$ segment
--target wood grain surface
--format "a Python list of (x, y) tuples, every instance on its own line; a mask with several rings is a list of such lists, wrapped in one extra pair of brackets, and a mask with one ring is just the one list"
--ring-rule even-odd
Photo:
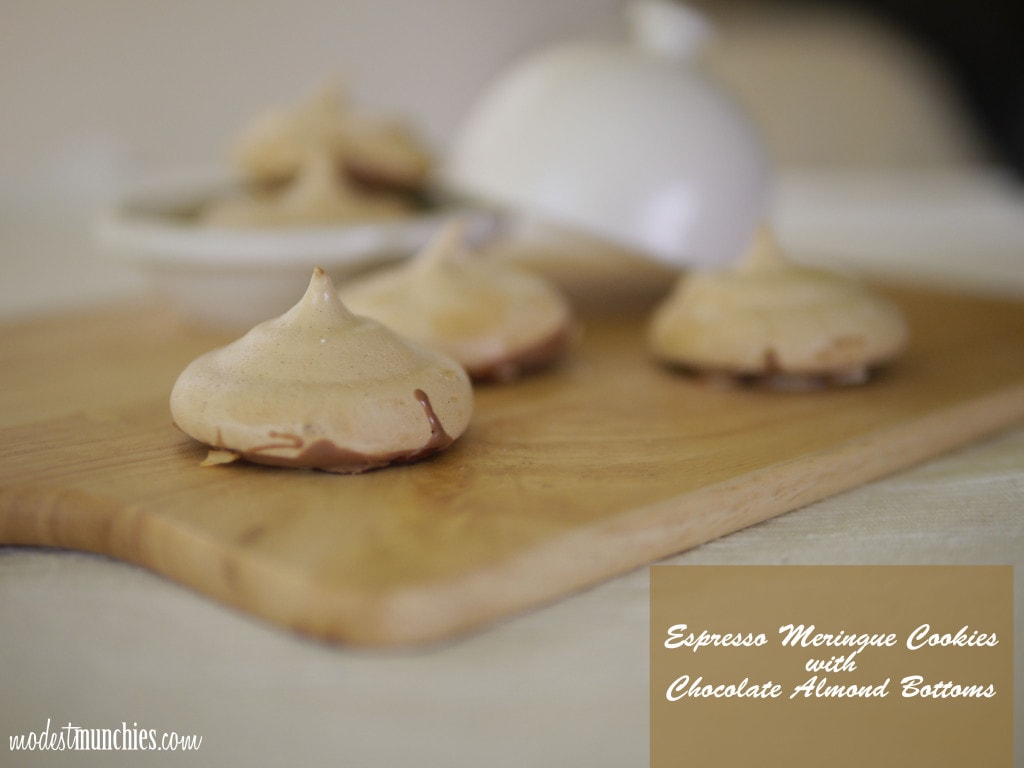
[(562, 366), (511, 385), (479, 387), (472, 427), (450, 450), (420, 463), (351, 477), (235, 464), (200, 468), (206, 451), (172, 426), (166, 400), (175, 376), (192, 357), (227, 338), (187, 329), (162, 307), (123, 306), (89, 314), (49, 318), (0, 328), (0, 354), (4, 383), (0, 406), (0, 544), (64, 547), (101, 553), (145, 567), (224, 603), (280, 625), (332, 641), (379, 646), (427, 643), (455, 636), (966, 444), (1024, 418), (1024, 307), (1021, 303), (906, 289), (891, 290), (911, 321), (912, 345), (904, 358), (864, 387), (799, 393), (720, 388), (664, 370), (651, 362), (643, 346), (646, 305), (586, 314), (584, 339)]

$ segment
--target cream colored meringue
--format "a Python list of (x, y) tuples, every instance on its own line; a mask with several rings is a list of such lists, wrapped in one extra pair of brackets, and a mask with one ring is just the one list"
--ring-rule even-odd
[(340, 172), (348, 171), (354, 179), (406, 188), (422, 186), (433, 167), (433, 156), (407, 124), (396, 118), (373, 117), (350, 110), (345, 103), (340, 86), (331, 83), (324, 86), (306, 102), (289, 108), (272, 109), (254, 119), (240, 134), (230, 148), (230, 155), (234, 165), (244, 178), (261, 185), (276, 185), (297, 174), (310, 154), (325, 154)]
[(325, 153), (313, 153), (305, 159), (294, 177), (281, 188), (270, 191), (255, 189), (245, 190), (236, 196), (213, 202), (204, 213), (203, 220), (206, 225), (233, 228), (266, 228), (322, 225), (339, 222), (368, 223), (399, 218), (412, 214), (412, 204), (403, 198), (357, 191), (344, 176), (338, 173), (332, 160)]
[(469, 251), (464, 242), (464, 224), (458, 220), (448, 222), (430, 244), (405, 264), (369, 275), (342, 287), (341, 298), (353, 311), (376, 319), (395, 330), (448, 354), (462, 364), (473, 379), (507, 381), (556, 360), (565, 353), (577, 331), (571, 307), (558, 288), (542, 277), (489, 260)]
[(425, 187), (434, 165), (434, 159), (432, 154), (407, 123), (398, 119), (351, 114), (346, 122), (343, 159), (344, 167), (352, 178), (375, 187), (406, 189), (419, 189)]
[(371, 223), (413, 215), (423, 206), (423, 192), (434, 162), (429, 152), (406, 125), (395, 119), (372, 118), (346, 110), (339, 87), (331, 83), (315, 94), (309, 101), (291, 108), (274, 109), (263, 114), (245, 128), (231, 147), (231, 159), (243, 182), (239, 190), (231, 196), (210, 201), (199, 215), (202, 224), (233, 228), (274, 228), (336, 224)]
[(229, 149), (230, 159), (243, 178), (259, 184), (276, 185), (295, 175), (310, 154), (323, 154), (332, 159), (341, 155), (345, 144), (344, 111), (339, 87), (332, 84), (319, 89), (307, 102), (291, 107), (282, 107), (271, 109), (259, 115), (242, 130)]
[(826, 270), (796, 264), (785, 258), (767, 227), (760, 228), (742, 261), (730, 270), (685, 274), (669, 297), (655, 310), (649, 326), (649, 348), (658, 359), (672, 365), (695, 370), (756, 377), (811, 377), (826, 383), (858, 383), (866, 379), (868, 370), (891, 360), (903, 352), (909, 334), (900, 308), (854, 280)]
[(356, 473), (390, 464), (416, 460), (446, 448), (468, 428), (473, 406), (472, 388), (466, 372), (451, 358), (401, 337), (375, 321), (354, 315), (342, 303), (330, 278), (317, 267), (302, 300), (284, 315), (260, 324), (233, 343), (200, 356), (182, 371), (171, 392), (170, 405), (173, 421), (183, 432), (213, 448), (209, 464), (240, 457), (259, 464), (309, 468), (340, 473)]

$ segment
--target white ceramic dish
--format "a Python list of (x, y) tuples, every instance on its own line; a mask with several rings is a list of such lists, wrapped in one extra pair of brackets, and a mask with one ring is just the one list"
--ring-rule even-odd
[(385, 223), (260, 230), (237, 230), (197, 225), (193, 214), (206, 202), (230, 189), (232, 180), (222, 175), (201, 173), (154, 181), (129, 193), (99, 220), (98, 233), (102, 250), (144, 272), (157, 292), (169, 298), (189, 320), (211, 327), (244, 328), (284, 312), (301, 296), (315, 266), (321, 266), (338, 283), (361, 272), (408, 257), (425, 244), (444, 221), (456, 215), (466, 220), (469, 239), (483, 240), (493, 234), (500, 223), (495, 213), (484, 208), (457, 203), (438, 191), (423, 214)]
[(718, 266), (738, 259), (763, 216), (768, 197), (769, 165), (758, 131), (732, 99), (699, 71), (698, 54), (710, 30), (703, 17), (680, 3), (667, 0), (632, 0), (626, 7), (633, 34), (628, 41), (567, 41), (533, 54), (504, 72), (483, 92), (458, 131), (445, 173), (453, 189), (604, 239), (676, 267)]

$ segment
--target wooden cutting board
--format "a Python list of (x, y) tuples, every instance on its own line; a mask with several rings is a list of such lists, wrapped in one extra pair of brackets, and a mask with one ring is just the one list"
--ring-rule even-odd
[(904, 359), (864, 388), (791, 393), (715, 388), (652, 365), (642, 346), (647, 305), (587, 315), (584, 340), (564, 366), (513, 385), (479, 388), (471, 429), (448, 451), (424, 462), (351, 477), (235, 464), (201, 469), (205, 450), (173, 428), (165, 401), (176, 374), (194, 355), (226, 339), (185, 329), (164, 309), (131, 307), (7, 326), (0, 331), (0, 362), (4, 370), (0, 439), (0, 543), (62, 547), (102, 553), (135, 563), (268, 621), (332, 641), (369, 645), (418, 644), (451, 637), (966, 444), (1024, 418), (1024, 303), (903, 289), (889, 291), (908, 314), (914, 341)]

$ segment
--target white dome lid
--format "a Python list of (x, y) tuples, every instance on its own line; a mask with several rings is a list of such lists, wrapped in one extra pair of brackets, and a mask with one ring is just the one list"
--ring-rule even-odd
[(483, 93), (454, 140), (445, 172), (448, 182), (457, 190), (607, 240), (676, 266), (713, 266), (738, 259), (765, 211), (769, 172), (759, 136), (744, 114), (725, 94), (688, 64), (709, 33), (704, 18), (682, 4), (663, 0), (639, 0), (627, 6), (634, 39), (627, 44), (570, 41), (534, 55), (504, 73)]

